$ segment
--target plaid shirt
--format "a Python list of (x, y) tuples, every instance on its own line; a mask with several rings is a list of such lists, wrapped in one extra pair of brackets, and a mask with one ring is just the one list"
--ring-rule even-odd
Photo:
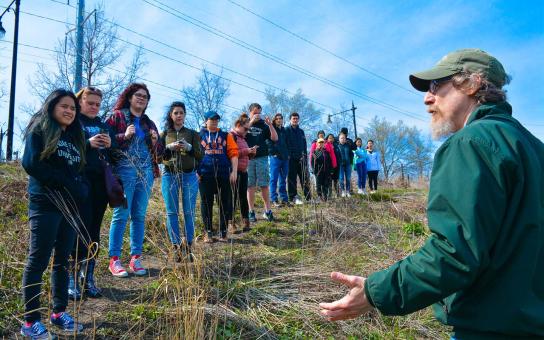
[[(122, 109), (120, 110), (116, 110), (106, 119), (106, 123), (108, 124), (115, 135), (116, 140), (118, 144), (118, 148), (123, 151), (127, 151), (132, 139), (126, 140), (125, 137), (125, 132), (128, 125), (132, 123), (134, 116), (130, 113), (129, 109)], [(155, 178), (159, 177), (160, 173), (158, 165), (159, 157), (162, 155), (164, 148), (159, 139), (153, 147), (149, 131), (154, 130), (159, 137), (158, 129), (152, 120), (144, 113), (140, 118), (140, 127), (144, 132), (146, 136), (145, 139), (147, 145), (152, 155), (153, 173)]]

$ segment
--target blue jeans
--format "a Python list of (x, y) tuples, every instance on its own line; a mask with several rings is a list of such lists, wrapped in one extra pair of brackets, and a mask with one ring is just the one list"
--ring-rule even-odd
[(130, 166), (119, 166), (114, 170), (122, 182), (127, 200), (128, 208), (119, 207), (113, 209), (113, 213), (110, 227), (109, 238), (109, 256), (120, 256), (122, 248), (123, 238), (129, 215), (131, 219), (130, 228), (130, 251), (131, 255), (141, 255), (142, 251), (144, 236), (144, 224), (146, 212), (154, 180), (152, 167), (148, 167), (138, 170), (134, 167)]
[(367, 172), (366, 167), (366, 162), (356, 163), (356, 169), (358, 177), (358, 188), (361, 189), (365, 189), (366, 183)]
[(185, 230), (184, 235), (188, 244), (192, 243), (194, 235), (194, 221), (196, 200), (198, 191), (198, 180), (195, 172), (185, 173), (171, 173), (165, 170), (162, 173), (162, 193), (166, 208), (167, 215), (166, 224), (168, 233), (172, 244), (179, 245), (181, 242), (179, 227), (179, 193), (181, 189), (184, 221)]
[(289, 160), (283, 160), (277, 157), (269, 156), (270, 164), (270, 198), (272, 202), (278, 201), (277, 184), (279, 178), (279, 192), (282, 202), (288, 202), (288, 197), (286, 187), (287, 176), (289, 171)]
[(350, 191), (351, 187), (351, 174), (352, 170), (351, 165), (339, 165), (340, 168), (339, 173), (340, 188), (343, 190)]

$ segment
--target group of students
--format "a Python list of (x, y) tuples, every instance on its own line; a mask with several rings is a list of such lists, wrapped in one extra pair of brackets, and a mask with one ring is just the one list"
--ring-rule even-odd
[(347, 128), (342, 128), (337, 143), (333, 134), (329, 134), (325, 140), (325, 131), (319, 131), (317, 135), (317, 139), (312, 143), (310, 153), (310, 163), (312, 172), (315, 177), (316, 188), (316, 192), (320, 200), (325, 201), (334, 193), (339, 197), (351, 197), (351, 178), (352, 170), (357, 171), (357, 180), (358, 194), (366, 195), (366, 180), (368, 175), (370, 193), (374, 193), (377, 189), (377, 181), (380, 164), (380, 153), (374, 150), (374, 140), (368, 140), (365, 148), (363, 146), (362, 138), (356, 138), (354, 143), (347, 135)]
[[(30, 249), (23, 276), (23, 294), (25, 311), (21, 334), (32, 339), (46, 338), (49, 334), (40, 317), (41, 279), (54, 249), (52, 273), (53, 308), (49, 323), (69, 332), (79, 332), (84, 328), (65, 311), (69, 299), (78, 300), (85, 296), (96, 298), (101, 296), (101, 290), (96, 286), (94, 274), (100, 243), (100, 229), (108, 202), (105, 165), (112, 164), (114, 173), (122, 184), (127, 204), (114, 207), (109, 232), (109, 270), (114, 277), (127, 277), (129, 273), (120, 259), (126, 225), (130, 216), (130, 250), (129, 271), (138, 276), (147, 274), (141, 258), (143, 249), (145, 217), (155, 178), (161, 177), (161, 186), (167, 214), (166, 226), (177, 261), (193, 261), (192, 245), (194, 240), (196, 198), (199, 192), (201, 201), (200, 211), (205, 230), (204, 243), (227, 242), (227, 234), (250, 231), (250, 222), (256, 221), (255, 206), (255, 187), (260, 187), (265, 205), (264, 218), (273, 221), (271, 202), (278, 204), (277, 186), (283, 203), (302, 203), (297, 194), (297, 177), (303, 188), (306, 200), (312, 200), (309, 186), (308, 163), (316, 178), (318, 196), (325, 201), (329, 194), (331, 181), (339, 181), (343, 196), (349, 196), (352, 166), (358, 170), (360, 192), (364, 193), (364, 174), (368, 171), (371, 190), (376, 190), (377, 169), (372, 167), (380, 161), (369, 140), (365, 151), (359, 138), (354, 144), (343, 130), (337, 144), (332, 134), (324, 141), (324, 133), (319, 134), (308, 157), (305, 133), (298, 125), (299, 113), (291, 113), (289, 126), (283, 128), (283, 115), (277, 114), (273, 120), (261, 117), (262, 107), (256, 103), (250, 105), (249, 114), (243, 113), (237, 118), (231, 131), (222, 131), (218, 126), (220, 115), (214, 111), (206, 112), (204, 125), (199, 132), (185, 126), (186, 108), (183, 102), (172, 102), (164, 118), (164, 129), (161, 133), (145, 112), (151, 97), (146, 84), (132, 83), (121, 93), (110, 115), (103, 121), (98, 116), (103, 94), (97, 87), (85, 87), (76, 94), (66, 90), (55, 90), (48, 97), (41, 108), (32, 118), (25, 132), (25, 148), (22, 164), (29, 177), (29, 205)], [(219, 207), (219, 228), (216, 234), (212, 227), (214, 200), (216, 196)], [(182, 205), (184, 231), (179, 232), (180, 194)], [(240, 209), (241, 221), (234, 220), (234, 211)]]

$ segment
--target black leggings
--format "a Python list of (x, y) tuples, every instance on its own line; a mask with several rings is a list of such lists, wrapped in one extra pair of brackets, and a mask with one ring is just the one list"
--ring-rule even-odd
[[(81, 231), (81, 235), (77, 235), (77, 239), (72, 250), (72, 257), (76, 262), (80, 262), (90, 256), (95, 255), (95, 259), (98, 254), (100, 239), (100, 230), (105, 211), (107, 207), (108, 201), (105, 185), (104, 177), (100, 175), (87, 175), (90, 184), (88, 198), (82, 205), (81, 212), (81, 216), (85, 226)], [(91, 245), (95, 244), (91, 249), (87, 249), (87, 245)]]
[(219, 199), (219, 206), (220, 222), (219, 226), (221, 237), (226, 236), (227, 230), (227, 221), (232, 219), (232, 192), (230, 183), (228, 177), (206, 177), (201, 178), (199, 185), (201, 200), (201, 209), (202, 219), (207, 233), (212, 235), (213, 210), (214, 198), (216, 194)]
[(322, 173), (318, 173), (316, 176), (316, 190), (317, 194), (322, 200), (326, 201), (328, 198), (330, 187), (331, 180), (330, 175), (327, 170), (327, 172), (322, 170)]
[(69, 256), (75, 240), (75, 231), (68, 223), (60, 211), (49, 211), (29, 210), (30, 244), (28, 258), (23, 275), (23, 296), (25, 307), (24, 321), (31, 322), (40, 320), (40, 304), (42, 276), (48, 265), (51, 254), (54, 248), (54, 256), (51, 277), (51, 282), (53, 297), (53, 312), (57, 313), (65, 311), (68, 301), (68, 273), (67, 268)]
[(377, 190), (378, 180), (378, 172), (380, 171), (374, 170), (372, 171), (368, 171), (367, 173), (368, 177), (369, 189), (372, 190)]
[(237, 181), (234, 194), (234, 212), (237, 210), (238, 202), (240, 206), (241, 217), (245, 219), (249, 218), (248, 212), (249, 214), (249, 209), (247, 197), (248, 173), (246, 172), (237, 172)]

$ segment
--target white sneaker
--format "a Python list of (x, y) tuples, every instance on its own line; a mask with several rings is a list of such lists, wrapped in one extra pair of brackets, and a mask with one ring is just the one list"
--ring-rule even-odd
[(363, 194), (363, 191), (360, 187), (357, 192), (359, 194)]
[(295, 204), (298, 205), (303, 205), (303, 202), (300, 198), (296, 197), (294, 201)]
[(347, 192), (346, 193), (346, 197), (351, 197), (351, 193), (349, 191)]
[(363, 195), (367, 195), (366, 189), (365, 191), (363, 188), (362, 193)]
[(341, 192), (341, 197), (346, 197), (346, 192), (344, 191)]

